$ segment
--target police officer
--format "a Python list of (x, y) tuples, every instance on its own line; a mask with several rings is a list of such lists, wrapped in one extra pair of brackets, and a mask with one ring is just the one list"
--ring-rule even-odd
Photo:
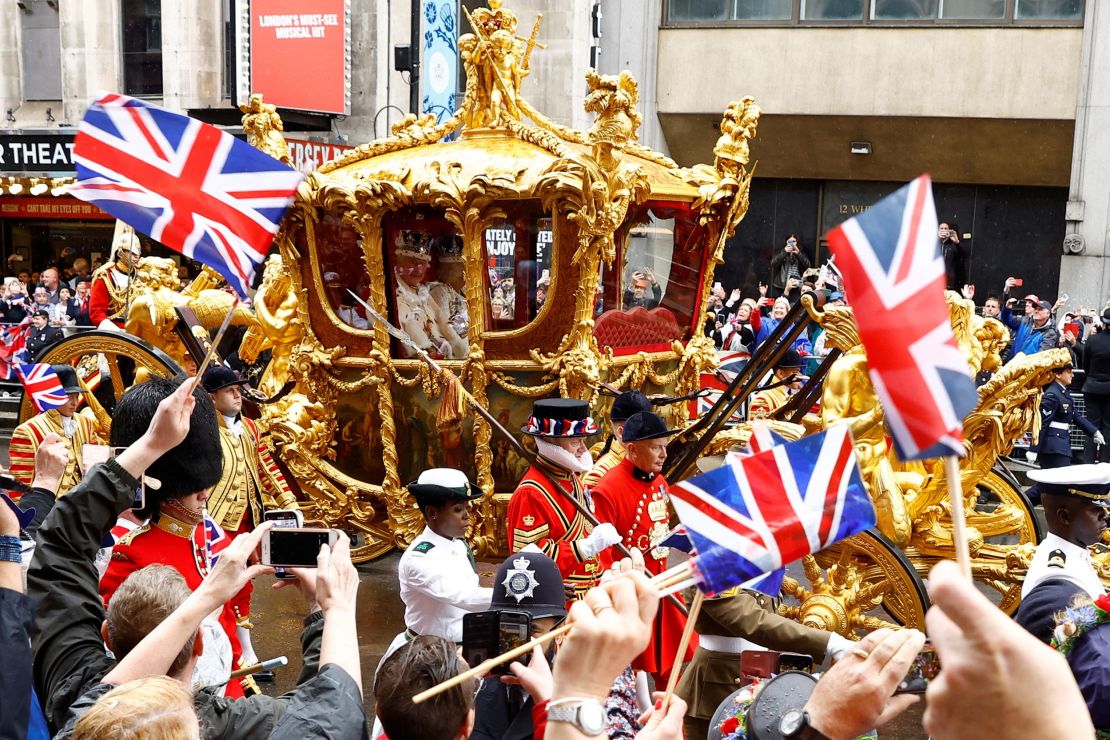
[(1110, 502), (1110, 462), (1028, 472), (1029, 477), (1040, 483), (1040, 493), (1049, 532), (1035, 550), (1022, 589), (1023, 599), (1042, 582), (1051, 579), (1069, 580), (1095, 599), (1105, 594), (1105, 589), (1092, 564), (1088, 546), (1098, 541), (1107, 525)]
[(1055, 380), (1045, 388), (1040, 405), (1040, 414), (1041, 428), (1039, 440), (1031, 452), (1030, 460), (1036, 460), (1042, 469), (1063, 467), (1071, 465), (1071, 447), (1069, 437), (1069, 428), (1073, 422), (1078, 424), (1093, 440), (1095, 444), (1100, 446), (1105, 443), (1103, 435), (1090, 421), (1076, 412), (1074, 400), (1069, 390), (1073, 377), (1073, 367), (1070, 360), (1067, 364), (1053, 369)]
[(435, 635), (457, 643), (462, 641), (462, 618), (465, 613), (485, 610), (489, 607), (492, 589), (480, 586), (473, 555), (464, 538), (469, 520), (468, 503), (482, 496), (481, 490), (471, 484), (463, 472), (447, 468), (425, 470), (408, 488), (426, 522), (426, 527), (401, 557), (398, 568), (401, 598), (405, 605), (405, 622), (407, 629), (396, 637), (382, 660), (415, 635)]
[[(567, 615), (564, 584), (559, 568), (553, 560), (540, 552), (528, 550), (510, 555), (499, 568), (495, 577), (491, 609), (527, 612), (531, 616), (531, 637), (538, 637), (554, 629)], [(523, 687), (533, 682), (518, 681), (506, 676), (504, 682), (495, 677), (484, 679), (475, 698), (475, 721), (470, 740), (523, 740), (533, 737), (535, 728), (533, 710), (547, 701), (549, 696), (534, 697)], [(515, 669), (513, 673), (535, 673), (536, 667), (549, 680), (550, 674), (541, 667), (531, 665), (536, 656), (534, 652), (526, 664), (528, 670)], [(550, 665), (554, 657), (554, 643), (549, 643), (544, 655)]]

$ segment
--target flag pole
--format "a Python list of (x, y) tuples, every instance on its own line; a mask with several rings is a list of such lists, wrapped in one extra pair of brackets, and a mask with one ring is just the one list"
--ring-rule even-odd
[(969, 550), (966, 533), (966, 520), (960, 474), (959, 459), (955, 454), (944, 457), (948, 492), (950, 502), (953, 527), (952, 531), (958, 564), (961, 570), (968, 579), (972, 579)]
[(696, 620), (700, 612), (704, 599), (704, 593), (699, 589), (693, 598), (690, 605), (686, 624), (680, 639), (675, 658), (662, 702), (661, 714), (665, 715), (682, 671), (683, 662), (694, 628)]
[(211, 360), (215, 357), (218, 346), (231, 321), (235, 309), (239, 303), (239, 299), (237, 295), (234, 301), (230, 308), (221, 325), (214, 340), (212, 341), (208, 351), (193, 380), (190, 390), (190, 396), (194, 392), (202, 380), (203, 375), (207, 368)]
[[(497, 656), (492, 657), (480, 664), (469, 669), (414, 696), (413, 703), (420, 703), (449, 689), (470, 678), (484, 675), (495, 666), (529, 652), (536, 646), (541, 646), (566, 633), (572, 628), (573, 622), (568, 621), (561, 626), (530, 641)], [(688, 561), (651, 578), (649, 582), (657, 588), (676, 577), (685, 577), (692, 569)], [(687, 644), (689, 639), (687, 634), (686, 638)], [(702, 596), (700, 590), (697, 595)], [(685, 651), (684, 645), (681, 652)]]

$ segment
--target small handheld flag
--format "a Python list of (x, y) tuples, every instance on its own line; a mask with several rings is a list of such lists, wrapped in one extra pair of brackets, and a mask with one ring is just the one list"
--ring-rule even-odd
[(92, 203), (164, 245), (214, 268), (244, 298), (259, 265), (263, 260), (304, 175), (216, 127), (121, 94), (103, 93), (93, 102), (79, 126), (73, 149), (78, 181), (68, 190), (72, 195)]
[(34, 406), (39, 413), (62, 406), (67, 402), (68, 396), (60, 379), (52, 367), (47, 364), (25, 364), (16, 366), (17, 373), (23, 385), (25, 392), (31, 399)]
[(862, 482), (855, 455), (853, 440), (847, 425), (837, 425), (819, 434), (774, 447), (748, 457), (727, 456), (725, 466), (671, 486), (671, 499), (694, 547), (694, 581), (705, 594), (715, 594), (763, 577), (808, 554), (814, 553), (874, 525), (876, 518), (872, 502)]
[(929, 176), (924, 175), (828, 233), (827, 238), (841, 272), (863, 344), (867, 350), (870, 378), (880, 399), (897, 452), (904, 461), (963, 454), (962, 433), (963, 418), (974, 408), (978, 398), (966, 359), (955, 342), (945, 301), (946, 273), (937, 238), (938, 225)]

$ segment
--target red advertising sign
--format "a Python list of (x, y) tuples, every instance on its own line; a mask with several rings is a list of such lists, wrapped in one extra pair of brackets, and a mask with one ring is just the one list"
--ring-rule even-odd
[(344, 152), (352, 148), (346, 145), (316, 142), (286, 137), (286, 142), (290, 149), (290, 153), (293, 160), (293, 165), (299, 172), (310, 173), (317, 169), (323, 164), (338, 157)]
[(286, 108), (340, 114), (349, 114), (349, 93), (347, 0), (251, 0), (250, 8), (250, 91), (262, 95), (266, 103)]
[(0, 198), (0, 218), (12, 218), (62, 220), (113, 220), (112, 216), (91, 203), (87, 203), (68, 196), (58, 197), (16, 197)]

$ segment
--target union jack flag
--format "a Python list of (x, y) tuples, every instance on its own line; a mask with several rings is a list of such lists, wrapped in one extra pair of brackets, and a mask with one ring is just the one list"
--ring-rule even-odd
[(693, 545), (694, 577), (699, 588), (709, 596), (757, 580), (808, 554), (814, 553), (876, 524), (875, 512), (857, 467), (853, 440), (847, 425), (839, 425), (814, 435), (744, 458), (728, 457), (724, 466), (671, 486), (671, 499)]
[(75, 137), (74, 152), (77, 180), (68, 192), (97, 206), (167, 246), (216, 269), (244, 298), (258, 266), (263, 260), (304, 175), (215, 127), (123, 95), (104, 93), (89, 107)]
[[(749, 351), (717, 351), (718, 368), (716, 373), (701, 373), (700, 378), (700, 389), (711, 391), (689, 401), (688, 410), (691, 418), (697, 418), (708, 413), (719, 400), (723, 391), (727, 389), (729, 383), (742, 371), (749, 361), (751, 356)], [(730, 422), (738, 422), (743, 420), (742, 407), (731, 417)]]
[(23, 385), (25, 393), (29, 395), (35, 408), (39, 413), (65, 405), (68, 399), (64, 387), (53, 368), (47, 364), (22, 364), (15, 367)]
[(945, 301), (946, 275), (937, 237), (938, 225), (929, 177), (925, 174), (826, 235), (841, 272), (868, 359), (870, 377), (880, 400), (899, 456), (906, 460), (963, 454), (962, 421), (979, 400), (965, 358), (955, 342)]
[(0, 380), (10, 380), (16, 364), (25, 362), (29, 359), (26, 355), (26, 342), (31, 330), (31, 321), (28, 316), (21, 324), (0, 327)]

